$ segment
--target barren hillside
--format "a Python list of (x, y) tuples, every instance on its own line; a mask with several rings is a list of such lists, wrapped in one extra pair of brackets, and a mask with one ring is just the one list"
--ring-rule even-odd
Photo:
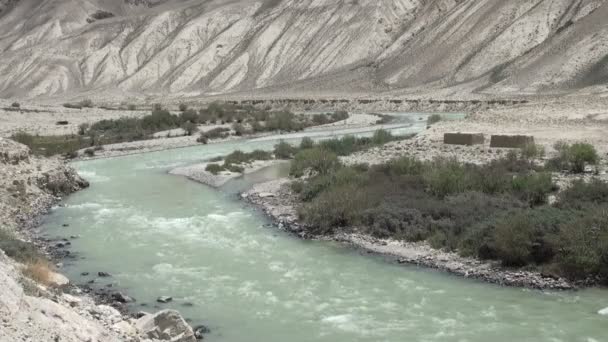
[(498, 95), (576, 92), (595, 93), (607, 91), (608, 80), (608, 1), (602, 0), (204, 0), (0, 0), (0, 95), (4, 97), (51, 96), (87, 92), (153, 94), (157, 93), (192, 96), (246, 92), (318, 91), (395, 93), (441, 91), (445, 94), (484, 93)]

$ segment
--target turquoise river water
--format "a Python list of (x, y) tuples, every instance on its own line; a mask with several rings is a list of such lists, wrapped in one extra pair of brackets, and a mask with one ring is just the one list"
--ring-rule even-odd
[[(206, 341), (263, 341), (267, 342), (342, 341), (566, 341), (608, 341), (608, 318), (597, 314), (598, 310), (608, 306), (608, 292), (599, 288), (573, 292), (545, 292), (496, 286), (411, 266), (396, 265), (330, 242), (301, 241), (272, 227), (264, 216), (238, 200), (236, 193), (251, 178), (273, 177), (268, 172), (229, 184), (218, 191), (167, 173), (168, 169), (228, 153), (235, 149), (270, 148), (277, 141), (267, 138), (194, 147), (116, 158), (75, 163), (75, 167), (91, 184), (90, 188), (70, 196), (46, 218), (43, 228), (47, 235), (54, 237), (80, 236), (72, 242), (71, 250), (79, 256), (64, 269), (76, 283), (85, 283), (91, 276), (80, 276), (81, 272), (109, 271), (113, 276), (97, 282), (101, 287), (109, 282), (137, 299), (133, 310), (154, 310), (155, 300), (160, 295), (173, 295), (174, 301), (160, 307), (177, 308), (183, 315), (212, 328)], [(406, 131), (420, 129), (414, 125), (402, 128)], [(299, 136), (281, 136), (295, 139)]]

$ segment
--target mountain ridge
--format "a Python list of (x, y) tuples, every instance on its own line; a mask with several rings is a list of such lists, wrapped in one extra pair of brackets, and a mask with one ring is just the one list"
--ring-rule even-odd
[[(345, 93), (357, 90), (373, 93), (393, 92), (402, 93), (446, 92), (454, 94), (526, 95), (531, 94), (581, 92), (605, 92), (608, 81), (608, 21), (607, 0), (534, 0), (530, 1), (470, 0), (341, 0), (232, 0), (193, 1), (27, 0), (4, 0), (5, 7), (0, 16), (0, 67), (0, 97), (59, 96), (112, 89), (133, 93), (193, 96), (298, 89), (314, 91), (329, 84), (332, 92)], [(112, 13), (112, 17), (100, 20), (92, 19), (97, 10)], [(33, 12), (46, 14), (37, 16), (25, 15)]]

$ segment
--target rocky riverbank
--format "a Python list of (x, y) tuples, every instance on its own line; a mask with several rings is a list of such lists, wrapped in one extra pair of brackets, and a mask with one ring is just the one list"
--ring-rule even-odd
[(268, 182), (257, 184), (241, 195), (243, 199), (260, 209), (274, 221), (278, 227), (292, 233), (301, 238), (317, 238), (338, 241), (365, 251), (382, 255), (398, 263), (416, 265), (448, 272), (456, 275), (506, 286), (514, 286), (538, 289), (563, 290), (573, 289), (577, 287), (565, 279), (546, 276), (538, 272), (507, 269), (502, 267), (495, 263), (462, 257), (455, 253), (445, 252), (431, 248), (427, 243), (412, 243), (387, 239), (379, 239), (357, 233), (356, 227), (349, 233), (341, 233), (329, 236), (315, 237), (308, 234), (298, 220), (296, 207), (298, 202), (296, 195), (292, 192), (289, 186), (289, 179), (283, 178)]
[[(71, 285), (68, 279), (59, 273), (50, 265), (38, 270), (44, 280), (34, 281), (32, 276), (25, 276), (26, 272), (30, 272), (30, 266), (16, 262), (0, 250), (0, 309), (0, 341), (109, 341), (154, 341), (165, 340), (185, 342), (193, 342), (199, 337), (176, 311), (164, 310), (154, 314), (141, 312), (135, 318), (105, 304), (98, 305), (98, 299), (85, 294), (83, 289)], [(43, 215), (63, 197), (88, 186), (87, 182), (61, 160), (57, 158), (41, 158), (31, 155), (27, 147), (9, 140), (0, 138), (0, 220), (3, 224), (1, 228), (6, 234), (15, 235), (17, 240), (29, 241), (39, 247), (41, 252), (53, 256), (65, 256), (65, 251), (59, 252), (67, 243), (45, 240), (36, 235), (34, 230)]]

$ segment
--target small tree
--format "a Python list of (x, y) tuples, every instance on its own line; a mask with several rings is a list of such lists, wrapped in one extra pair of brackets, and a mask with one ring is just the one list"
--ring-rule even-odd
[(427, 120), (427, 124), (430, 125), (434, 124), (442, 120), (442, 116), (438, 114), (433, 114), (429, 116)]
[(15, 108), (19, 108), (21, 107), (20, 103), (16, 102), (12, 103), (11, 107)]
[(292, 146), (288, 143), (284, 141), (280, 141), (279, 143), (274, 146), (274, 154), (276, 158), (281, 159), (287, 159), (292, 158), (294, 153), (296, 152), (294, 147)]
[(88, 123), (83, 123), (78, 126), (78, 134), (81, 135), (85, 135), (87, 132), (90, 126)]
[(587, 164), (597, 164), (599, 157), (595, 148), (591, 144), (585, 143), (576, 143), (571, 145), (561, 141), (555, 144), (554, 148), (559, 152), (558, 156), (550, 160), (548, 166), (554, 169), (567, 169), (576, 173), (583, 173)]
[(539, 158), (543, 158), (545, 155), (545, 150), (544, 146), (536, 144), (528, 144), (521, 148), (521, 155), (524, 159), (529, 160), (537, 159)]
[(184, 103), (180, 103), (182, 104), (179, 104), (179, 111), (184, 112), (187, 110), (188, 110), (188, 105)]
[(580, 173), (584, 172), (586, 164), (596, 164), (599, 158), (596, 149), (591, 144), (585, 143), (576, 143), (570, 146), (569, 152), (571, 165), (571, 169), (573, 172)]
[(193, 123), (188, 121), (189, 122), (185, 122), (182, 126), (183, 131), (184, 130), (187, 136), (191, 136), (195, 133), (198, 132), (198, 127), (197, 125)]
[(307, 137), (305, 137), (301, 140), (300, 145), (300, 149), (306, 149), (313, 148), (314, 146), (314, 142), (311, 138)]
[(86, 108), (90, 108), (93, 107), (93, 101), (89, 99), (85, 99), (81, 101), (80, 101), (79, 105), (82, 107)]

